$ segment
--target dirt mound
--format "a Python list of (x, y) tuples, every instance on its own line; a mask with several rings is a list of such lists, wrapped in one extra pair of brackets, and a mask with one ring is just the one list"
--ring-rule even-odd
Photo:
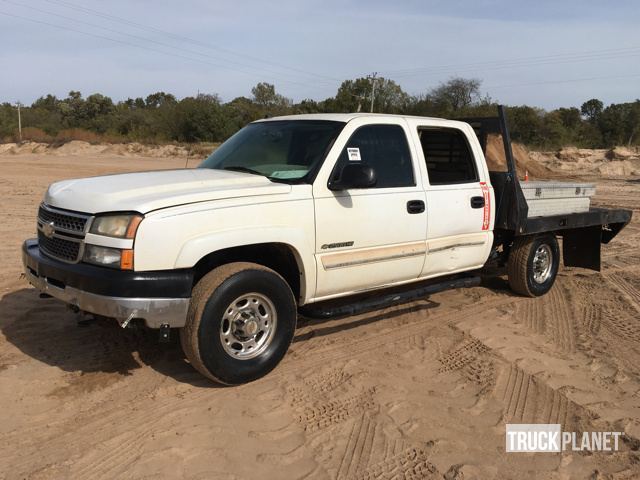
[[(546, 178), (550, 174), (549, 169), (530, 157), (529, 152), (523, 144), (513, 143), (512, 148), (513, 155), (516, 163), (517, 172), (519, 177), (524, 177), (526, 170), (531, 177), (540, 178)], [(487, 140), (485, 156), (490, 171), (507, 171), (506, 158), (503, 145), (502, 137), (497, 135), (490, 135)]]
[(11, 153), (11, 150), (16, 147), (16, 143), (3, 143), (5, 144), (0, 144), (0, 155), (2, 154)]
[(7, 155), (41, 153), (59, 156), (79, 156), (112, 155), (127, 157), (155, 157), (160, 158), (183, 157), (196, 157), (205, 158), (219, 145), (215, 143), (208, 143), (177, 145), (173, 144), (159, 145), (147, 145), (135, 142), (116, 144), (94, 144), (79, 140), (73, 140), (58, 146), (45, 143), (31, 142), (0, 144), (0, 155)]
[(604, 162), (599, 165), (596, 169), (602, 176), (615, 177), (623, 176), (636, 175), (640, 173), (640, 169), (636, 168), (631, 162), (627, 160), (619, 161)]
[(633, 149), (625, 147), (618, 146), (606, 152), (606, 158), (610, 160), (623, 160), (640, 159), (640, 153), (637, 149)]
[(640, 154), (636, 149), (624, 147), (616, 147), (610, 150), (602, 149), (580, 149), (573, 147), (566, 147), (554, 152), (531, 152), (530, 156), (540, 164), (546, 167), (552, 172), (558, 173), (560, 172), (573, 175), (592, 175), (600, 177), (615, 177), (635, 175), (640, 175)]
[(13, 155), (18, 154), (22, 154), (43, 153), (48, 148), (48, 144), (28, 141), (21, 143), (12, 143), (0, 144), (0, 155), (5, 154)]
[(90, 155), (100, 153), (107, 148), (103, 145), (94, 145), (84, 141), (74, 140), (55, 148), (50, 148), (50, 153), (57, 155)]
[(578, 162), (582, 160), (589, 159), (600, 152), (599, 150), (587, 149), (582, 149), (575, 147), (564, 147), (557, 152), (556, 157), (560, 160), (570, 162)]
[(168, 158), (173, 157), (186, 157), (193, 156), (206, 157), (216, 148), (217, 144), (201, 144), (177, 145), (173, 144), (159, 145), (146, 145), (135, 142), (124, 144), (113, 144), (106, 147), (103, 153), (107, 154), (120, 155), (129, 157), (134, 156), (142, 156)]

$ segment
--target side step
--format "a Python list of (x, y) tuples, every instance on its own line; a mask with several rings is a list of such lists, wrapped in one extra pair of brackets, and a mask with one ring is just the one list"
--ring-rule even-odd
[(394, 305), (408, 302), (422, 298), (428, 295), (451, 289), (476, 287), (481, 284), (481, 276), (467, 276), (454, 278), (406, 290), (394, 291), (401, 287), (395, 287), (393, 293), (387, 293), (383, 290), (375, 293), (361, 294), (357, 297), (353, 297), (336, 300), (331, 300), (301, 307), (300, 312), (303, 316), (313, 319), (323, 319), (349, 316), (388, 307)]

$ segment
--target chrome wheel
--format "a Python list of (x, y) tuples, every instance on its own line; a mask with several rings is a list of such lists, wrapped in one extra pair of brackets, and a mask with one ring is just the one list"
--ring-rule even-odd
[(553, 263), (553, 254), (549, 245), (545, 244), (540, 244), (536, 250), (533, 260), (533, 278), (536, 283), (541, 284), (547, 281), (551, 275)]
[(277, 325), (277, 314), (274, 304), (264, 295), (257, 293), (248, 293), (239, 297), (230, 304), (225, 311), (220, 327), (220, 338), (225, 352), (235, 359), (246, 360), (256, 357), (266, 350), (273, 338)]

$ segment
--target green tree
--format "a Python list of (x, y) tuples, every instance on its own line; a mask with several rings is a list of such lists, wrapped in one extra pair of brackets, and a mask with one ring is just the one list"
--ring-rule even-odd
[(251, 91), (253, 96), (254, 103), (259, 106), (262, 114), (262, 116), (270, 116), (286, 114), (292, 105), (292, 101), (276, 92), (274, 85), (265, 82), (261, 82), (254, 86)]
[(48, 110), (53, 111), (57, 109), (59, 101), (55, 95), (47, 94), (46, 96), (42, 96), (37, 99), (31, 106), (33, 108), (40, 108)]
[(175, 96), (161, 91), (148, 95), (145, 100), (145, 106), (149, 108), (157, 108), (162, 106), (166, 104), (174, 104), (177, 102)]
[(333, 100), (328, 101), (327, 107), (331, 110), (342, 113), (368, 111), (368, 104), (371, 93), (371, 81), (367, 78), (358, 78), (353, 80), (346, 80), (342, 82)]
[(374, 92), (373, 80), (369, 78), (361, 77), (356, 79), (343, 81), (338, 90), (333, 100), (328, 100), (324, 106), (330, 110), (341, 112), (356, 112), (363, 111), (368, 112), (371, 108), (371, 96), (374, 95), (373, 110), (379, 113), (400, 113), (408, 108), (410, 101), (409, 95), (394, 81), (381, 77), (375, 79), (375, 90)]
[(598, 127), (602, 134), (603, 142), (605, 147), (612, 147), (616, 145), (626, 144), (629, 137), (628, 129), (629, 125), (630, 104), (612, 104), (607, 107), (598, 115), (597, 120)]
[(314, 100), (310, 99), (304, 99), (299, 103), (292, 106), (294, 113), (300, 114), (319, 113), (323, 112), (323, 106), (319, 103)]
[(509, 124), (509, 130), (513, 139), (528, 145), (539, 146), (545, 144), (545, 139), (544, 110), (524, 105), (524, 106), (511, 107), (507, 109), (507, 116)]
[(225, 138), (224, 119), (219, 97), (215, 95), (201, 94), (196, 97), (188, 97), (179, 102), (176, 107), (172, 134), (173, 138), (179, 141), (191, 142), (204, 141), (221, 141)]
[(635, 102), (630, 105), (628, 116), (626, 121), (627, 131), (627, 145), (630, 146), (634, 143), (639, 143), (640, 137), (640, 100), (636, 100)]
[(228, 137), (247, 124), (264, 116), (265, 115), (262, 109), (250, 99), (246, 97), (237, 97), (223, 106), (223, 113), (225, 120), (224, 138)]
[(468, 79), (458, 77), (454, 77), (441, 84), (430, 92), (429, 95), (435, 105), (438, 105), (442, 109), (456, 112), (477, 103), (481, 100), (481, 91), (480, 93), (481, 80), (472, 78)]
[(582, 115), (586, 117), (589, 121), (593, 123), (597, 122), (602, 112), (604, 107), (603, 102), (597, 99), (590, 99), (582, 104), (580, 111), (581, 111)]
[(389, 79), (381, 78), (376, 80), (374, 103), (374, 112), (398, 114), (406, 111), (410, 102), (410, 97), (397, 83)]

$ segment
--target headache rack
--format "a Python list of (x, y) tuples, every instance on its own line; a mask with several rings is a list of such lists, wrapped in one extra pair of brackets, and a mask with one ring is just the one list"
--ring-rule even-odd
[(482, 147), (483, 152), (486, 156), (488, 136), (492, 134), (501, 136), (507, 165), (507, 171), (489, 171), (490, 178), (494, 191), (496, 202), (495, 217), (495, 229), (502, 229), (522, 234), (525, 230), (528, 214), (528, 206), (518, 178), (515, 160), (513, 155), (504, 107), (500, 104), (497, 117), (486, 117), (464, 118), (460, 120), (470, 124), (474, 130)]
[(471, 125), (477, 136), (483, 151), (486, 156), (489, 135), (501, 135), (506, 162), (507, 171), (490, 171), (489, 175), (494, 191), (496, 201), (494, 231), (494, 247), (502, 246), (504, 251), (508, 251), (509, 246), (514, 237), (550, 232), (563, 237), (563, 255), (565, 265), (600, 270), (600, 244), (609, 242), (630, 222), (632, 214), (630, 210), (618, 209), (590, 208), (585, 212), (556, 215), (529, 217), (529, 207), (518, 178), (516, 164), (512, 150), (505, 109), (500, 104), (497, 117), (475, 117), (457, 119)]

